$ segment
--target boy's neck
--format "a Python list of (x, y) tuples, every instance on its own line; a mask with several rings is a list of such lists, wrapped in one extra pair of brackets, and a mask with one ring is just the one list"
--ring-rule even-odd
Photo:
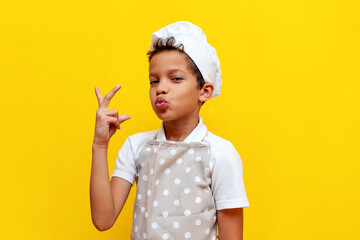
[(164, 128), (166, 139), (169, 141), (175, 141), (180, 142), (184, 141), (187, 137), (197, 126), (199, 122), (199, 117), (197, 116), (198, 117), (192, 119), (185, 122), (181, 121), (170, 121), (164, 122)]

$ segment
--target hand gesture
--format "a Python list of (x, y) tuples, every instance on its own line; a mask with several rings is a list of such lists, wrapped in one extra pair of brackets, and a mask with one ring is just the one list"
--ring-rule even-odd
[(118, 85), (110, 91), (104, 98), (97, 87), (95, 87), (95, 92), (98, 100), (99, 106), (96, 113), (96, 120), (94, 138), (94, 143), (99, 145), (108, 146), (111, 137), (113, 136), (117, 129), (120, 129), (120, 124), (126, 120), (130, 119), (130, 115), (124, 115), (118, 116), (118, 110), (114, 109), (115, 110), (107, 110), (110, 101), (115, 94), (122, 86)]

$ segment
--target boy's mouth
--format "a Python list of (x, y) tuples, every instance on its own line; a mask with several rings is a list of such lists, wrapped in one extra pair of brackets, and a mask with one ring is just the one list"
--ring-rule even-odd
[(159, 109), (162, 109), (166, 107), (168, 103), (162, 98), (161, 97), (157, 97), (155, 102), (155, 106)]

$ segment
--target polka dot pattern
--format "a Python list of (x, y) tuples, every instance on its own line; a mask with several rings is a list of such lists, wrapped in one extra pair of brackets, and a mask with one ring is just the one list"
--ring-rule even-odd
[(210, 187), (211, 185), (211, 170), (209, 161), (207, 148), (198, 148), (195, 144), (192, 148), (187, 145), (167, 144), (168, 145), (154, 144), (156, 145), (146, 144), (136, 163), (137, 169), (139, 170), (137, 188), (136, 201), (134, 210), (133, 221), (132, 239), (160, 239), (212, 239), (216, 240), (216, 213), (215, 206)]
[(177, 185), (181, 183), (181, 182), (180, 178), (176, 178), (174, 181), (175, 184)]
[(164, 189), (163, 191), (163, 195), (166, 196), (170, 195), (169, 194), (169, 190), (168, 189)]
[(158, 227), (158, 224), (155, 222), (152, 223), (152, 228), (155, 229), (159, 228)]
[(185, 216), (190, 216), (191, 212), (190, 210), (185, 210), (184, 213)]
[(177, 229), (178, 228), (180, 227), (180, 223), (177, 221), (176, 220), (173, 224), (173, 227)]

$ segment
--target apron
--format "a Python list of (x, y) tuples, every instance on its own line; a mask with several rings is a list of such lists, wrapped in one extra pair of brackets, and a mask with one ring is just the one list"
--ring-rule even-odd
[(207, 240), (216, 240), (216, 212), (215, 203), (210, 186), (211, 186), (211, 175), (209, 153), (209, 145), (202, 143), (192, 143), (159, 141), (155, 140), (156, 136), (152, 140), (148, 141), (140, 153), (139, 157), (135, 162), (138, 170), (137, 187), (137, 193), (134, 207), (133, 222), (131, 237), (132, 240), (141, 240), (145, 239), (154, 240), (175, 240), (184, 239)]

